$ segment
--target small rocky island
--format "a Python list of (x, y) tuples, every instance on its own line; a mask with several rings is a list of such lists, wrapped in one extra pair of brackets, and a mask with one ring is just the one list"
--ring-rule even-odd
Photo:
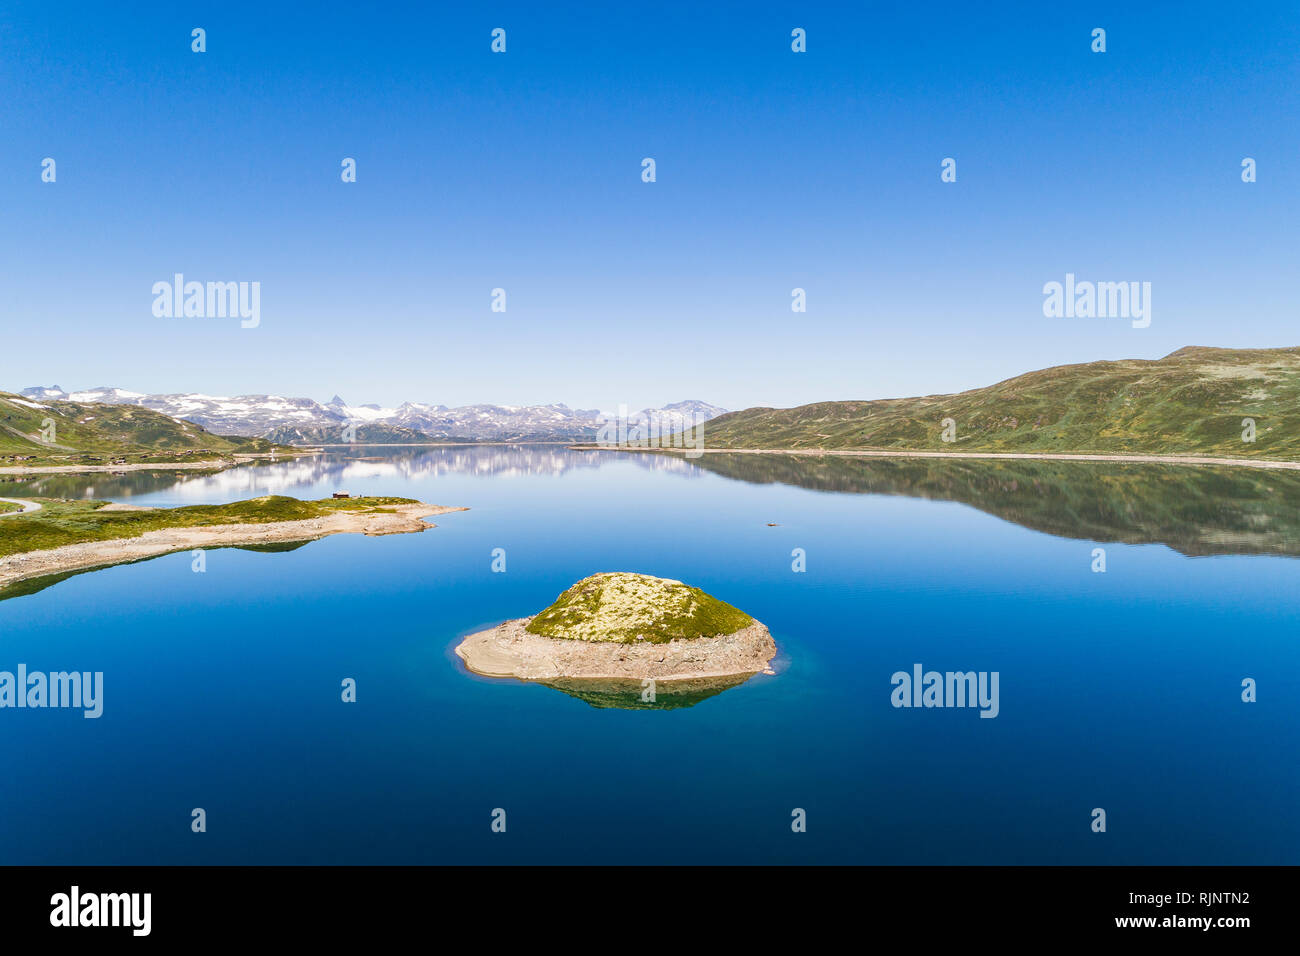
[(498, 627), (468, 636), (455, 650), (469, 670), (480, 675), (542, 681), (567, 680), (619, 680), (694, 681), (747, 676), (767, 671), (777, 649), (767, 627), (738, 609), (679, 581), (623, 571), (590, 575), (566, 590), (553, 604), (535, 616), (508, 621)]

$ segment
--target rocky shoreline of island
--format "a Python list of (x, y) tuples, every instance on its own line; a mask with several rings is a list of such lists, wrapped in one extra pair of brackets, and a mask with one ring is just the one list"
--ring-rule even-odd
[(538, 681), (557, 679), (659, 681), (698, 680), (772, 673), (770, 663), (776, 654), (776, 645), (767, 627), (757, 621), (731, 634), (649, 643), (598, 642), (546, 637), (526, 630), (533, 617), (510, 620), (494, 628), (467, 636), (454, 650), (468, 670), (480, 676)]

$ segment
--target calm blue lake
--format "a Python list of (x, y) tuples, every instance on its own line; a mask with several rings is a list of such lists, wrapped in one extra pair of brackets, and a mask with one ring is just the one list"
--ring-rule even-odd
[[(271, 493), (320, 498), (338, 489), (466, 506), (425, 533), (377, 538), (334, 536), (285, 553), (213, 550), (199, 575), (188, 553), (87, 573), (0, 603), (0, 669), (103, 671), (103, 717), (90, 721), (74, 710), (0, 710), (0, 862), (25, 864), (562, 862), (659, 863), (1281, 864), (1300, 861), (1300, 570), (1296, 488), (1282, 478), (1153, 466), (918, 464), (711, 455), (699, 460), (566, 450), (556, 446), (364, 449), (201, 477), (62, 478), (0, 485), (0, 494), (89, 495), (158, 506), (224, 501)], [(671, 710), (599, 707), (552, 688), (466, 674), (451, 650), (464, 634), (539, 610), (576, 579), (607, 569), (679, 578), (749, 612), (769, 626), (781, 650), (776, 673)], [(999, 672), (999, 716), (983, 720), (974, 708), (893, 708), (891, 674), (924, 669)], [(206, 810), (207, 833), (191, 833), (191, 809)], [(341, 702), (341, 680), (356, 679), (357, 702)], [(1106, 810), (1107, 832), (1091, 831), (1093, 808)], [(491, 832), (493, 809), (506, 810), (506, 833)], [(1258, 701), (1242, 702), (1243, 679), (1256, 680)], [(791, 831), (794, 809), (806, 810), (807, 832)], [(505, 549), (506, 573), (491, 572), (495, 548)], [(806, 572), (792, 571), (793, 550), (804, 549)]]

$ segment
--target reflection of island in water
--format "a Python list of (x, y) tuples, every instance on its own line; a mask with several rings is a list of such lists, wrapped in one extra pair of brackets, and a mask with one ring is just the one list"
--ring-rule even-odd
[(594, 707), (633, 710), (666, 710), (690, 707), (749, 680), (752, 675), (736, 675), (726, 677), (672, 681), (656, 681), (651, 696), (648, 685), (644, 687), (641, 681), (626, 680), (556, 679), (535, 682), (559, 690)]
[[(39, 497), (73, 499), (89, 499), (98, 497), (111, 500), (119, 500), (170, 489), (186, 481), (191, 482), (218, 474), (218, 469), (177, 472), (173, 469), (158, 469), (119, 473), (63, 473), (35, 476), (0, 476), (0, 495), (15, 497)], [(240, 468), (256, 467), (252, 462)]]
[(1260, 554), (1300, 556), (1300, 472), (1233, 467), (1060, 461), (941, 459), (868, 459), (847, 457), (708, 453), (690, 463), (728, 478), (754, 483), (778, 483), (829, 492), (893, 495), (962, 502), (1003, 519), (1060, 537), (1130, 544), (1160, 543), (1185, 555)]
[[(63, 581), (76, 576), (101, 571), (109, 567), (117, 567), (151, 561), (167, 555), (157, 554), (135, 560), (98, 565), (20, 580), (6, 586), (0, 586), (0, 601), (38, 593)], [(311, 543), (311, 539), (299, 541), (259, 543), (236, 545), (224, 545), (205, 548), (210, 551), (229, 549), (263, 553), (281, 553), (293, 551)], [(167, 554), (173, 554), (193, 549), (185, 548)]]

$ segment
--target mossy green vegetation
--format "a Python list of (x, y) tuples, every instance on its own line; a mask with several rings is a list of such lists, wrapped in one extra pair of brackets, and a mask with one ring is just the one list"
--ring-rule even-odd
[[(885, 449), (960, 452), (1131, 454), (1300, 460), (1300, 348), (1246, 350), (1188, 347), (1159, 360), (1106, 361), (1056, 367), (1024, 374), (994, 385), (955, 394), (869, 401), (830, 401), (787, 409), (756, 408), (724, 414), (701, 425), (703, 446), (712, 449)], [(955, 441), (944, 441), (944, 419), (955, 422)], [(1244, 440), (1246, 418), (1254, 421), (1254, 441)]]
[(663, 643), (674, 640), (731, 634), (752, 624), (752, 618), (738, 609), (679, 581), (626, 572), (608, 572), (589, 576), (570, 587), (526, 626), (528, 631), (546, 637), (598, 642), (630, 643), (640, 641)]
[(371, 497), (306, 501), (290, 497), (273, 495), (218, 505), (204, 505), (131, 511), (103, 511), (106, 501), (37, 499), (44, 507), (27, 515), (8, 517), (0, 521), (0, 556), (50, 549), (72, 544), (137, 537), (150, 531), (174, 528), (284, 522), (323, 517), (335, 512), (390, 513), (392, 505), (417, 503), (414, 499), (390, 497)]

